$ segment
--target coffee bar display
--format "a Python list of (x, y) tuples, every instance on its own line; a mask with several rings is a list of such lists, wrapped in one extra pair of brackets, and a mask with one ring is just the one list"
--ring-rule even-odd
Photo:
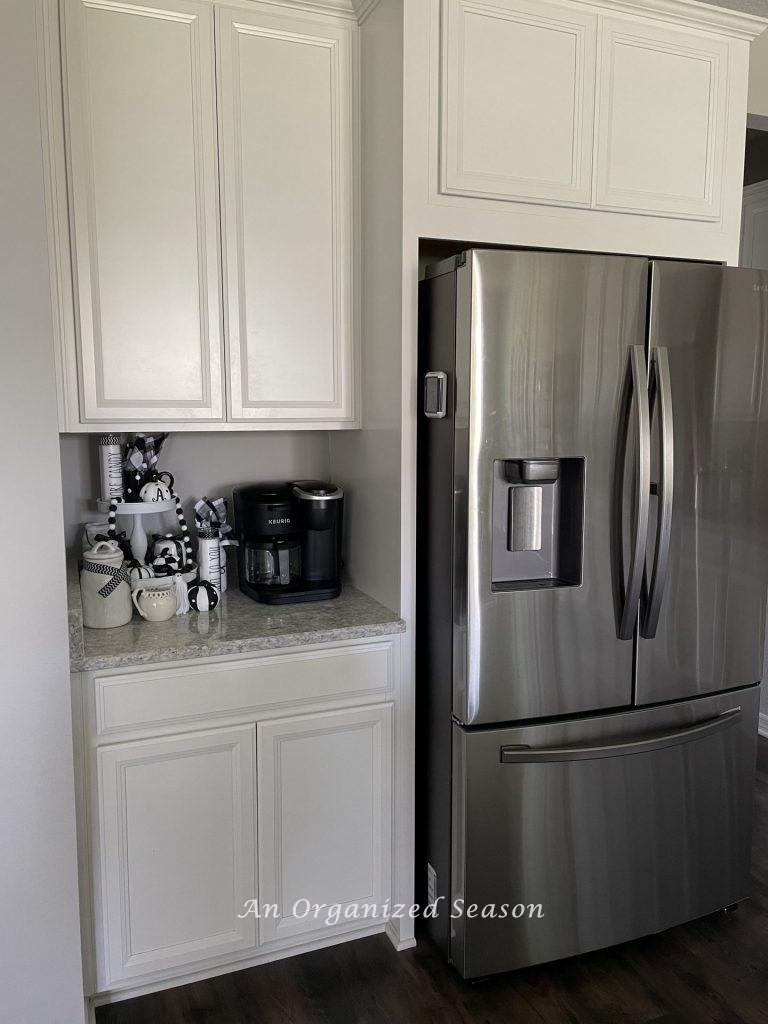
[(172, 472), (160, 468), (160, 457), (169, 434), (152, 435), (137, 434), (124, 444), (118, 434), (103, 434), (97, 443), (102, 495), (97, 505), (105, 520), (84, 524), (80, 581), (83, 603), (83, 623), (90, 628), (113, 628), (130, 623), (134, 610), (147, 621), (161, 622), (192, 611), (202, 613), (215, 610), (227, 588), (226, 547), (236, 544), (239, 590), (260, 604), (279, 605), (330, 600), (341, 594), (343, 490), (335, 484), (316, 480), (253, 484), (234, 489), (236, 533), (228, 522), (227, 500), (204, 496), (195, 503), (196, 552)]
[[(84, 524), (80, 578), (84, 625), (90, 628), (112, 628), (130, 623), (134, 607), (141, 617), (157, 623), (191, 611), (213, 611), (227, 585), (224, 545), (231, 544), (225, 499), (202, 498), (194, 509), (198, 532), (200, 565), (195, 560), (191, 536), (171, 472), (159, 469), (159, 458), (168, 433), (156, 435), (137, 435), (124, 445), (117, 434), (101, 435), (98, 446), (101, 487), (100, 512), (108, 514), (105, 521)], [(149, 535), (144, 521), (165, 521), (166, 530)], [(168, 529), (168, 520), (173, 521), (173, 529)]]

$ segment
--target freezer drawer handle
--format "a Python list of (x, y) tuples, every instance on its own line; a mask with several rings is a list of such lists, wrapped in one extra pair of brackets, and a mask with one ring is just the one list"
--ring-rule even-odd
[(741, 706), (722, 713), (716, 717), (682, 729), (657, 733), (648, 736), (593, 746), (574, 746), (535, 748), (522, 745), (500, 746), (500, 760), (502, 764), (524, 764), (594, 759), (643, 753), (690, 742), (712, 735), (739, 721), (741, 717)]
[(667, 348), (657, 347), (651, 354), (649, 391), (649, 408), (651, 419), (658, 399), (660, 418), (660, 474), (657, 488), (651, 487), (651, 493), (656, 493), (660, 501), (657, 518), (655, 552), (649, 586), (644, 574), (641, 625), (641, 635), (645, 638), (652, 638), (656, 635), (668, 570), (674, 487), (674, 463), (673, 410)]
[[(613, 505), (611, 525), (611, 547), (614, 570), (614, 597), (617, 616), (617, 637), (628, 641), (633, 637), (641, 594), (648, 529), (650, 490), (650, 425), (647, 376), (644, 350), (642, 346), (632, 346), (630, 350), (630, 362), (621, 397), (613, 486)], [(634, 489), (634, 535), (631, 546), (630, 564), (625, 583), (624, 570), (623, 504), (624, 482), (631, 410), (635, 411), (638, 450), (637, 473)]]

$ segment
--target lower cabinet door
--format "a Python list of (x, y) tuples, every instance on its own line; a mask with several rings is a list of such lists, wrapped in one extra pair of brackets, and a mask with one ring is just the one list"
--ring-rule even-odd
[(391, 819), (391, 703), (342, 711), (301, 716), (266, 722), (258, 726), (259, 933), (261, 943), (295, 941), (305, 936), (369, 926), (383, 920), (383, 904), (389, 895)]
[(255, 897), (254, 784), (254, 725), (245, 725), (100, 748), (97, 755), (100, 828), (101, 933), (97, 942), (97, 972), (100, 991), (133, 978), (180, 967), (256, 946), (255, 923), (251, 914), (241, 917), (246, 901)]

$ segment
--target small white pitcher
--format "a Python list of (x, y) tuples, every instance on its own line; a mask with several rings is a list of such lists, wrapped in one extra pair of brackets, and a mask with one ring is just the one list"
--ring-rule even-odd
[(177, 613), (177, 598), (175, 584), (172, 579), (167, 581), (153, 583), (141, 586), (134, 590), (131, 596), (134, 604), (140, 615), (146, 620), (156, 622), (169, 620)]

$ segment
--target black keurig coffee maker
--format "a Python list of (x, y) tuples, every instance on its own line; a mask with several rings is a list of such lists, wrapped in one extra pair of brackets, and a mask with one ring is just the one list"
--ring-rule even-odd
[(294, 483), (260, 484), (234, 489), (235, 520), (239, 544), (237, 551), (239, 586), (244, 594), (264, 603), (279, 604), (325, 600), (337, 597), (340, 593), (341, 547), (343, 496), (341, 488), (319, 481), (299, 481)]

